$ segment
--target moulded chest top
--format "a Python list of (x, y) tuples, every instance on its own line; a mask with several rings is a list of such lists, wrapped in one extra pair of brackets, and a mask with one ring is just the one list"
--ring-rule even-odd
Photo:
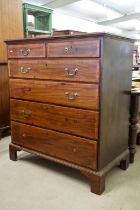
[(7, 40), (4, 42), (8, 43), (13, 42), (11, 43), (22, 41), (20, 42), (29, 41), (36, 41), (47, 40), (60, 39), (73, 38), (92, 37), (96, 38), (101, 37), (108, 37), (116, 39), (122, 39), (128, 41), (133, 42), (136, 40), (132, 39), (126, 37), (120, 36), (113, 34), (101, 32), (96, 32), (94, 33), (85, 33), (70, 35), (61, 35), (57, 36), (59, 35), (55, 36), (51, 35), (46, 37), (44, 36), (45, 37), (29, 38), (20, 39), (12, 40)]

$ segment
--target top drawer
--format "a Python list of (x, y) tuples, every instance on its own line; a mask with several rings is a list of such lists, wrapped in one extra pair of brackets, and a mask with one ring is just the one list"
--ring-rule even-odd
[(31, 58), (40, 57), (45, 57), (45, 44), (43, 43), (35, 43), (33, 44), (27, 44), (15, 45), (17, 44), (13, 45), (9, 45), (8, 48), (8, 58), (22, 58), (27, 57)]
[(48, 57), (100, 57), (100, 40), (96, 39), (92, 40), (75, 40), (59, 42), (48, 43)]

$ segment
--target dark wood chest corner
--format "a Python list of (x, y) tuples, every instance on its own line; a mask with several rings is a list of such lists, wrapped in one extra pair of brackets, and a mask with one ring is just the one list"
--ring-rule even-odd
[(91, 183), (91, 191), (97, 194), (101, 194), (105, 188), (105, 177), (109, 170), (119, 163), (121, 169), (126, 170), (129, 164), (128, 136), (129, 130), (129, 114), (130, 96), (122, 93), (125, 91), (130, 91), (131, 87), (132, 50), (133, 44), (131, 40), (109, 35), (102, 33), (67, 36), (20, 40), (7, 41), (8, 49), (8, 58), (10, 81), (10, 96), (12, 135), (12, 141), (9, 148), (11, 160), (17, 160), (17, 151), (23, 150), (76, 169), (80, 171), (87, 176)]

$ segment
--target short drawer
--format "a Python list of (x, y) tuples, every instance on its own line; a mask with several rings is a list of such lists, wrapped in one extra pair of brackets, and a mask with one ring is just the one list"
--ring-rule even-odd
[(96, 39), (92, 40), (79, 40), (63, 41), (58, 42), (48, 43), (47, 53), (48, 57), (100, 57), (100, 40)]
[(23, 78), (27, 78), (46, 79), (58, 80), (73, 81), (94, 82), (99, 82), (100, 72), (100, 63), (99, 59), (89, 60), (80, 59), (76, 60), (11, 60), (9, 61), (9, 65), (10, 77)]
[(20, 145), (38, 152), (65, 160), (83, 166), (88, 167), (86, 168), (96, 169), (97, 165), (97, 143), (93, 141), (78, 137), (49, 130), (36, 127), (22, 124), (20, 123), (13, 122), (11, 123), (12, 133), (12, 142), (16, 144)]
[(10, 105), (11, 111), (11, 118), (12, 120), (22, 122), (26, 124), (35, 125), (41, 127), (59, 131), (66, 133), (72, 134), (89, 138), (93, 139), (97, 139), (98, 137), (98, 125), (99, 113), (94, 111), (76, 109), (59, 106), (52, 105), (40, 103), (31, 102), (12, 99), (10, 101), (11, 107)]
[(45, 43), (36, 43), (32, 44), (24, 44), (16, 45), (18, 44), (12, 45), (8, 45), (8, 58), (23, 58), (30, 57), (28, 58), (44, 57), (46, 56), (45, 49)]
[(97, 84), (88, 84), (64, 82), (43, 81), (33, 80), (15, 79), (11, 79), (10, 82), (10, 96), (14, 98), (24, 99), (41, 102), (45, 102), (63, 105), (77, 107), (98, 110), (99, 106), (99, 88)]

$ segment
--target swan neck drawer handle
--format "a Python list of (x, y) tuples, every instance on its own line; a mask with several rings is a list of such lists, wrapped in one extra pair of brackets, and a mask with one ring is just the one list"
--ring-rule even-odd
[(32, 113), (33, 112), (29, 111), (22, 110), (21, 113), (24, 117), (28, 117), (31, 116)]
[(21, 73), (26, 74), (27, 72), (28, 74), (31, 69), (30, 67), (24, 68), (26, 67), (21, 67), (20, 69)]
[(76, 75), (78, 71), (78, 68), (76, 68), (73, 70), (71, 70), (67, 68), (65, 68), (65, 72), (67, 76), (72, 77)]
[(65, 96), (66, 95), (68, 100), (75, 100), (78, 96), (79, 95), (76, 91), (75, 93), (65, 92)]
[(20, 49), (21, 54), (24, 56), (28, 56), (30, 54), (31, 50), (32, 49)]

